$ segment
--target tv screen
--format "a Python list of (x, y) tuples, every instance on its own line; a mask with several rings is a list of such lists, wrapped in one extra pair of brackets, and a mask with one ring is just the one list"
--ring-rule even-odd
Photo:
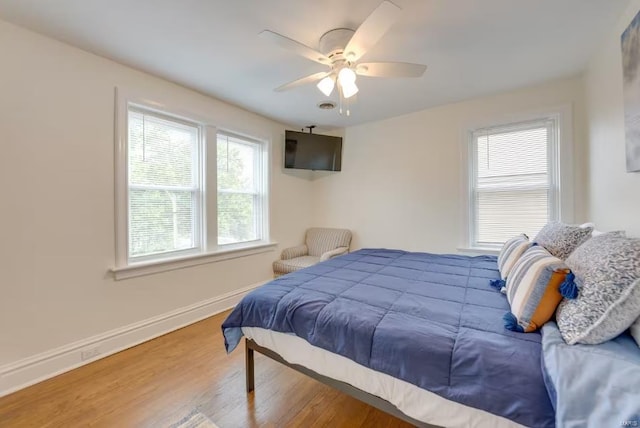
[(285, 168), (296, 169), (339, 171), (341, 170), (341, 160), (342, 138), (330, 136), (292, 131), (287, 130), (285, 134)]

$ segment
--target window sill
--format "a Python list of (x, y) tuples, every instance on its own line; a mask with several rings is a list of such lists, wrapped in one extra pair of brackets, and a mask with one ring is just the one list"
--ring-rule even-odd
[(500, 249), (495, 248), (473, 247), (474, 248), (468, 247), (458, 247), (457, 250), (462, 253), (467, 253), (475, 255), (496, 255), (496, 256), (500, 253)]
[(232, 248), (220, 249), (214, 252), (203, 253), (181, 257), (131, 264), (127, 266), (110, 268), (110, 270), (115, 280), (121, 280), (141, 276), (154, 274), (179, 269), (210, 263), (214, 263), (226, 260), (249, 256), (263, 253), (273, 251), (278, 244), (277, 242), (264, 242), (260, 243), (253, 243), (245, 245), (234, 245)]

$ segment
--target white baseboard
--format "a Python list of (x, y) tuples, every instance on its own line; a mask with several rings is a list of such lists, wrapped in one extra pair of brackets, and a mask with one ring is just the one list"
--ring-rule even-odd
[(29, 386), (100, 359), (204, 319), (233, 307), (250, 291), (267, 282), (267, 281), (219, 296), (120, 328), (116, 329), (23, 359), (0, 367), (0, 397), (4, 396)]

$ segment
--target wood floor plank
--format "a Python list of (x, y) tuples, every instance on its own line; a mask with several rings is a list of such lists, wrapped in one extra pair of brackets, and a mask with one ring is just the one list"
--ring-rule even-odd
[(222, 428), (339, 427), (349, 428), (366, 427), (405, 428), (410, 425), (282, 365), (260, 354), (256, 354), (255, 392), (245, 393), (244, 353), (237, 349), (230, 356), (225, 353), (220, 326), (226, 316), (226, 312), (48, 380), (0, 399), (0, 427), (17, 428), (67, 427), (144, 428), (168, 427), (198, 409)]

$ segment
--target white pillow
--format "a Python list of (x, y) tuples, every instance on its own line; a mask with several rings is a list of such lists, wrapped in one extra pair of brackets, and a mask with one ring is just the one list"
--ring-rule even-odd
[[(598, 230), (595, 229), (595, 223), (591, 222), (586, 222), (588, 223), (584, 223), (579, 226), (581, 228), (585, 228), (592, 227), (593, 229), (592, 233), (592, 237), (600, 236), (601, 235), (609, 232), (605, 232)], [(622, 231), (616, 231), (617, 233), (624, 234), (624, 232)]]
[(592, 237), (598, 236), (604, 233), (606, 233), (595, 229), (596, 226), (595, 223), (591, 222), (586, 222), (588, 223), (584, 223), (579, 226), (581, 228), (586, 228), (590, 227), (593, 228), (592, 235)]

